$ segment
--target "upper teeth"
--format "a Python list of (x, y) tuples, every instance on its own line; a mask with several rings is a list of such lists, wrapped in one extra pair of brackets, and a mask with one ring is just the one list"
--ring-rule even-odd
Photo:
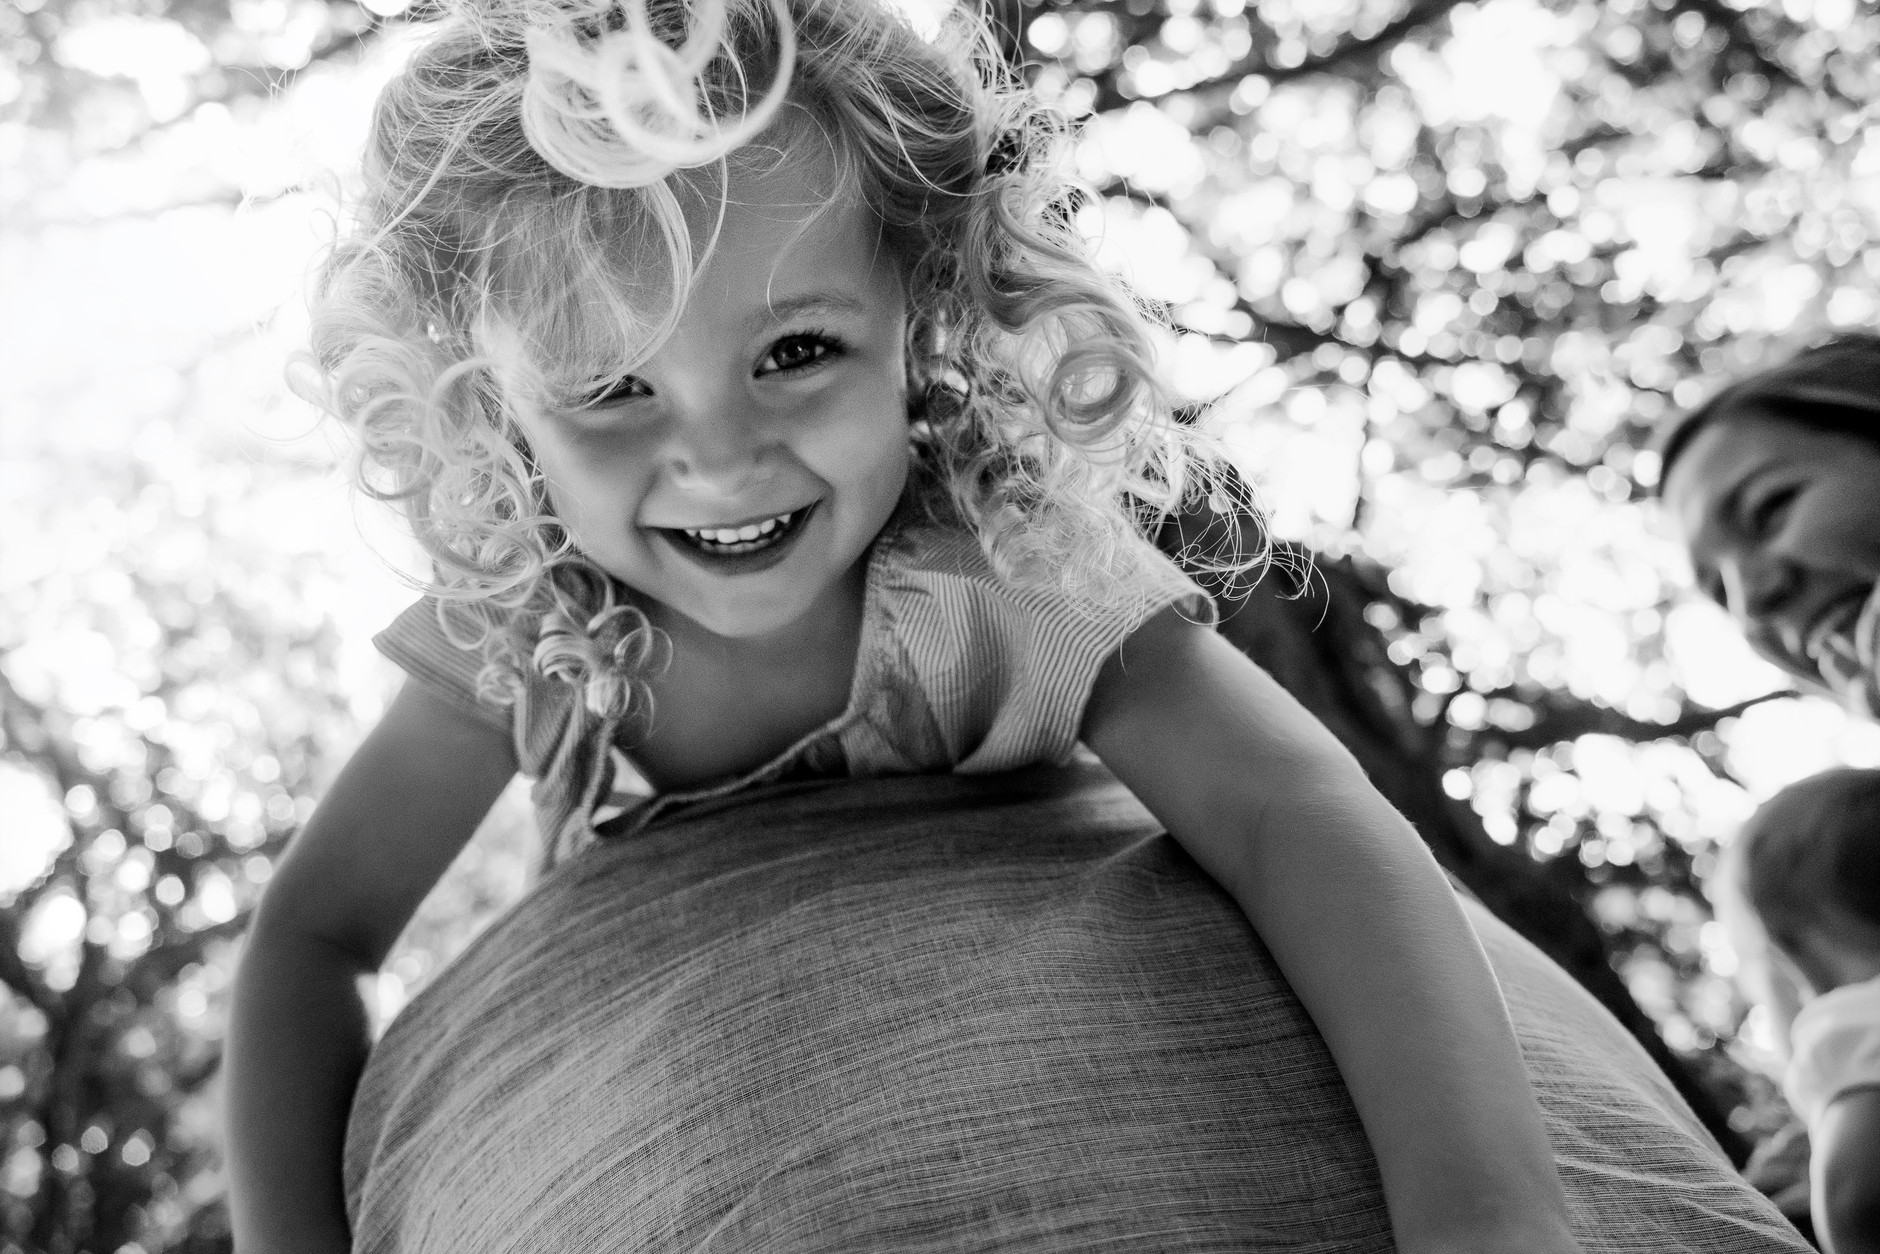
[(789, 521), (796, 511), (790, 511), (758, 522), (747, 523), (738, 527), (696, 528), (683, 528), (684, 533), (693, 539), (718, 544), (731, 544), (753, 540), (772, 533)]
[(1804, 652), (1812, 659), (1818, 659), (1820, 654), (1836, 646), (1837, 641), (1851, 646), (1852, 627), (1860, 612), (1865, 596), (1856, 594), (1833, 606), (1817, 620), (1804, 642)]

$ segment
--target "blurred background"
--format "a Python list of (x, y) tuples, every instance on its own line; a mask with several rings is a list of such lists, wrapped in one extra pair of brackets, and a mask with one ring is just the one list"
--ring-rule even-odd
[[(1741, 1159), (1789, 1122), (1764, 1073), (1773, 1041), (1730, 984), (1737, 962), (1700, 892), (1736, 822), (1780, 785), (1832, 764), (1880, 765), (1880, 733), (1786, 687), (1685, 584), (1681, 556), (1655, 515), (1652, 425), (1742, 371), (1880, 312), (1880, 10), (1856, 0), (1074, 0), (999, 12), (1039, 88), (1086, 122), (1076, 159), (1099, 196), (1080, 211), (1105, 258), (1169, 315), (1169, 372), (1265, 493), (1278, 534), (1315, 550), (1331, 591), (1374, 647), (1318, 661), (1379, 695), (1394, 761), (1433, 798), (1418, 824), (1502, 853), (1512, 920), (1562, 902), (1592, 940), (1575, 973), (1610, 976)], [(226, 1250), (213, 1126), (223, 1003), (244, 920), (284, 843), (397, 682), (368, 641), (408, 600), (412, 557), (392, 522), (348, 498), (346, 449), (284, 383), (304, 328), (304, 285), (340, 215), (373, 95), (428, 14), (381, 0), (0, 0), (0, 1252)], [(525, 810), (509, 797), (427, 906), (370, 992), (382, 1022), (525, 884), (531, 844)]]

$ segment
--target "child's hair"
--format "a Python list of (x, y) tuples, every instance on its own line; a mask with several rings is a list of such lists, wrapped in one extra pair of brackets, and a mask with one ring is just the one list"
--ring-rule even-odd
[[(959, 12), (929, 41), (883, 0), (465, 0), (380, 97), (357, 222), (326, 265), (315, 302), (313, 345), (325, 378), (319, 401), (360, 433), (362, 487), (401, 506), (430, 558), (447, 631), (486, 659), (479, 687), (498, 701), (513, 697), (526, 665), (575, 685), (596, 714), (623, 714), (639, 700), (635, 678), (656, 658), (656, 632), (575, 549), (555, 518), (517, 417), (538, 406), (573, 405), (636, 367), (672, 328), (713, 239), (693, 233), (721, 213), (732, 171), (782, 159), (786, 145), (823, 144), (837, 174), (830, 200), (867, 205), (901, 270), (909, 307), (910, 435), (925, 507), (973, 528), (1000, 575), (1091, 603), (1130, 595), (1131, 531), (1236, 482), (1196, 431), (1174, 420), (1156, 379), (1151, 325), (1126, 291), (1094, 267), (1073, 220), (1081, 194), (1064, 167), (1065, 125), (1011, 79), (981, 21)], [(1263, 553), (1227, 558), (1245, 569)]]
[[(1822, 938), (1867, 949), (1880, 934), (1880, 770), (1847, 768), (1828, 771), (1788, 786), (1758, 809), (1739, 832), (1730, 851), (1739, 890), (1771, 941), (1808, 970), (1809, 939)], [(1863, 923), (1873, 934), (1860, 935)]]

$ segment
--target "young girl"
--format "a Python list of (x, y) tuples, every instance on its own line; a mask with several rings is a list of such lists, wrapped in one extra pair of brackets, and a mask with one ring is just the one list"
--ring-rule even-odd
[(1810, 1132), (1810, 1210), (1817, 1236), (1830, 1254), (1880, 1252), (1880, 770), (1842, 769), (1808, 778), (1781, 791), (1754, 814), (1729, 848), (1717, 885), (1718, 911), (1745, 958), (1742, 980), (1747, 994), (1770, 1009), (1789, 1048), (1784, 1093)]
[[(227, 1068), (233, 1217), (242, 1254), (347, 1248), (339, 1147), (367, 1039), (356, 990), (515, 771), (528, 773), (551, 861), (598, 837), (625, 840), (672, 805), (788, 777), (1003, 770), (1092, 748), (1245, 910), (1323, 1032), (1371, 1139), (1400, 1249), (1540, 1254), (1577, 1249), (1536, 1102), (1490, 968), (1449, 887), (1413, 833), (1326, 731), (1212, 630), (1208, 599), (1139, 537), (1137, 528), (1219, 488), (1196, 436), (1172, 420), (1153, 379), (1150, 330), (1129, 298), (1094, 268), (1071, 220), (1075, 199), (1058, 161), (1062, 130), (1022, 91), (1000, 86), (984, 31), (965, 17), (931, 43), (876, 0), (479, 0), (442, 27), (380, 101), (359, 228), (329, 264), (315, 322), (329, 406), (360, 433), (369, 491), (400, 503), (436, 566), (431, 594), (380, 638), (411, 677), (285, 858), (255, 920), (238, 981)], [(651, 801), (619, 790), (630, 774), (651, 784)]]

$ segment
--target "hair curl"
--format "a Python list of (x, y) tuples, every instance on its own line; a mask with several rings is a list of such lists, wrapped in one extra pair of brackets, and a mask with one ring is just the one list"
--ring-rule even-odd
[[(1082, 193), (1066, 173), (1067, 125), (1010, 77), (983, 22), (957, 12), (937, 40), (925, 40), (882, 0), (463, 0), (378, 100), (357, 221), (326, 264), (314, 303), (313, 348), (326, 380), (320, 402), (359, 433), (362, 489), (403, 509), (430, 562), (447, 632), (483, 655), (482, 694), (511, 701), (530, 670), (573, 684), (597, 716), (648, 715), (643, 677), (660, 655), (655, 630), (580, 553), (556, 519), (517, 415), (531, 405), (565, 403), (630, 370), (670, 332), (711, 243), (690, 225), (722, 211), (732, 171), (810, 141), (827, 145), (842, 196), (871, 209), (908, 292), (911, 428), (925, 507), (973, 528), (1000, 575), (1092, 605), (1137, 596), (1138, 533), (1185, 504), (1244, 492), (1202, 433), (1175, 420), (1157, 380), (1151, 320), (1116, 281), (1097, 270), (1072, 219)], [(1218, 558), (1221, 568), (1248, 569), (1265, 550)]]

